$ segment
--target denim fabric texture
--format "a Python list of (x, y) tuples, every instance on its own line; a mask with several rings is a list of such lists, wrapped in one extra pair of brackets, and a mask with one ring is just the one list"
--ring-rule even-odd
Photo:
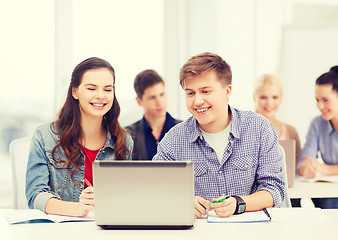
[[(66, 201), (77, 202), (84, 186), (84, 157), (81, 153), (81, 165), (77, 172), (73, 175), (73, 179), (71, 178), (72, 170), (63, 164), (67, 159), (66, 155), (61, 147), (57, 148), (55, 152), (55, 158), (62, 161), (61, 162), (54, 160), (52, 156), (52, 151), (54, 147), (60, 140), (60, 136), (51, 130), (51, 124), (46, 124), (37, 128), (32, 138), (29, 157), (27, 165), (26, 178), (26, 195), (29, 207), (45, 211), (45, 207), (48, 200), (53, 197)], [(115, 160), (114, 149), (115, 143), (112, 139), (109, 133), (104, 147), (100, 149), (96, 157), (95, 161)], [(131, 137), (127, 134), (127, 146), (130, 153), (132, 153), (133, 143)], [(127, 154), (126, 160), (131, 160), (131, 154)]]

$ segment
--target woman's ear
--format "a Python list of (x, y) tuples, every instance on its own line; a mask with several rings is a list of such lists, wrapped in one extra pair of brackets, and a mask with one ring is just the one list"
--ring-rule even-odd
[(76, 88), (72, 88), (72, 95), (74, 99), (78, 100), (79, 99), (77, 95), (77, 89)]

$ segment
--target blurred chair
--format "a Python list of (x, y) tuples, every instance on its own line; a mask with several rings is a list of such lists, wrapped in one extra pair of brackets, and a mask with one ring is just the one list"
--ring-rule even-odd
[(11, 142), (9, 147), (10, 153), (12, 170), (13, 182), (13, 198), (14, 202), (13, 207), (16, 209), (24, 209), (28, 208), (28, 205), (25, 193), (26, 175), (26, 170), (29, 154), (31, 139), (31, 137), (22, 138), (16, 139)]
[(279, 144), (279, 148), (283, 155), (282, 165), (282, 169), (285, 182), (285, 193), (284, 200), (281, 207), (292, 207), (290, 198), (288, 190), (288, 180), (287, 173), (286, 160), (284, 148), (280, 145)]

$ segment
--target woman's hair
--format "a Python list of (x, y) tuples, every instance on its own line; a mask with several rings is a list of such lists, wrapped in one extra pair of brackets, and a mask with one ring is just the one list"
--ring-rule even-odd
[(337, 92), (338, 92), (338, 65), (331, 67), (330, 71), (327, 72), (321, 75), (316, 81), (316, 85), (324, 85), (328, 84), (332, 85), (332, 89)]
[(114, 97), (113, 104), (110, 110), (103, 116), (102, 125), (105, 130), (111, 134), (113, 142), (115, 141), (114, 153), (117, 160), (123, 160), (128, 153), (128, 149), (126, 145), (126, 132), (119, 124), (118, 119), (120, 112), (120, 107), (115, 94), (115, 72), (112, 66), (106, 61), (97, 57), (93, 57), (85, 60), (78, 64), (73, 71), (69, 88), (68, 89), (67, 97), (65, 102), (59, 113), (56, 121), (52, 123), (52, 130), (60, 136), (60, 140), (53, 149), (52, 154), (54, 160), (61, 162), (60, 158), (56, 160), (54, 155), (57, 148), (61, 146), (67, 157), (67, 161), (63, 163), (68, 167), (73, 168), (72, 177), (79, 168), (81, 164), (80, 160), (81, 158), (81, 146), (80, 141), (83, 136), (81, 125), (81, 115), (79, 105), (79, 101), (73, 98), (72, 93), (73, 89), (78, 88), (81, 83), (83, 75), (89, 70), (103, 68), (108, 69), (113, 74), (114, 82)]
[(267, 85), (273, 85), (277, 86), (280, 89), (281, 97), (283, 92), (282, 90), (282, 86), (280, 81), (278, 77), (273, 74), (264, 74), (258, 78), (255, 84), (254, 95), (255, 97), (258, 93), (258, 92), (262, 86)]
[(232, 78), (232, 72), (230, 66), (219, 56), (215, 54), (209, 52), (205, 52), (195, 56), (191, 57), (183, 66), (180, 70), (180, 84), (184, 89), (185, 84), (185, 80), (192, 77), (199, 76), (207, 72), (213, 71), (217, 74), (218, 80), (227, 85), (231, 84)]

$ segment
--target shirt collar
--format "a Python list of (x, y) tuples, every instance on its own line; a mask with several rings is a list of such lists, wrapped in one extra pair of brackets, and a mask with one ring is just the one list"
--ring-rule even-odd
[[(193, 142), (198, 140), (196, 139), (200, 138), (202, 141), (204, 138), (200, 129), (198, 125), (198, 123), (195, 117), (193, 116), (187, 120), (189, 124), (187, 125), (192, 127), (190, 127), (189, 132), (193, 133), (189, 136), (189, 142)], [(240, 121), (238, 113), (236, 109), (229, 106), (228, 104), (228, 108), (231, 114), (232, 118), (231, 122), (232, 122), (231, 126), (230, 127), (230, 136), (234, 137), (235, 138), (239, 138), (239, 133)]]
[[(167, 132), (171, 127), (175, 125), (175, 120), (167, 111), (166, 115), (166, 119), (163, 127), (162, 132), (164, 131)], [(147, 131), (148, 133), (148, 131), (152, 132), (152, 128), (150, 126), (147, 122), (144, 116), (143, 116), (142, 120), (143, 122), (145, 131)]]
[(240, 121), (240, 117), (238, 113), (238, 110), (234, 108), (229, 106), (229, 109), (231, 113), (232, 119), (232, 123), (230, 129), (230, 137), (231, 135), (235, 138), (239, 139), (240, 137), (240, 128), (241, 124)]
[(149, 132), (152, 132), (152, 128), (150, 126), (147, 122), (144, 116), (143, 116), (142, 120), (144, 128), (145, 131), (147, 132), (151, 131)]
[(116, 140), (114, 140), (115, 138), (114, 136), (113, 138), (110, 132), (107, 132), (107, 137), (106, 142), (104, 148), (111, 147), (109, 148), (114, 149), (115, 144)]
[(331, 121), (326, 121), (327, 126), (326, 130), (327, 128), (328, 134), (329, 135), (330, 135), (334, 133), (335, 132), (336, 132), (332, 125)]

